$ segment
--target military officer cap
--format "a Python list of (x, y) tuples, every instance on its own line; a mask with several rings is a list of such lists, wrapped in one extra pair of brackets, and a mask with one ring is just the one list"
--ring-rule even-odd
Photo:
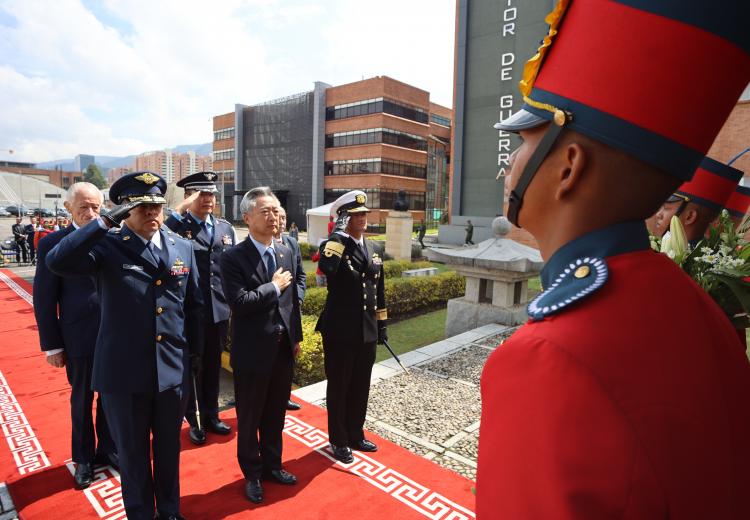
[(550, 30), (535, 55), (525, 64), (520, 89), (524, 102), (521, 110), (494, 126), (509, 133), (527, 130), (553, 121), (552, 126), (564, 126), (614, 148), (621, 150), (683, 181), (690, 180), (750, 79), (750, 31), (735, 22), (750, 17), (750, 1), (723, 2), (720, 6), (704, 0), (588, 0), (559, 0), (546, 20)]
[(719, 211), (724, 207), (743, 176), (743, 172), (705, 156), (692, 179), (682, 184), (674, 194), (668, 198), (666, 202), (692, 202), (708, 208), (715, 211)]
[(163, 198), (167, 188), (167, 182), (160, 176), (152, 172), (145, 171), (141, 172), (134, 172), (123, 176), (112, 185), (109, 191), (109, 197), (116, 204), (122, 204), (127, 201), (135, 202), (161, 204), (165, 204), (167, 199)]
[(744, 217), (750, 207), (750, 187), (741, 186), (737, 186), (735, 190), (728, 200), (725, 206), (731, 216), (739, 218)]
[(191, 190), (214, 193), (218, 192), (216, 185), (216, 180), (219, 176), (215, 173), (210, 171), (203, 171), (185, 177), (176, 183), (177, 186), (185, 189), (186, 191)]
[(352, 190), (339, 197), (333, 204), (331, 208), (331, 215), (334, 216), (339, 215), (345, 211), (350, 214), (368, 212), (371, 210), (365, 206), (367, 202), (367, 196), (362, 190)]

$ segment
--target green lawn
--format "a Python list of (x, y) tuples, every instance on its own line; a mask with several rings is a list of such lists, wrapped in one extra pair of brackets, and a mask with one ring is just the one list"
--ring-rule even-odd
[[(445, 338), (445, 323), (448, 309), (442, 309), (391, 324), (388, 327), (389, 344), (398, 355), (441, 340)], [(377, 349), (376, 363), (392, 357), (385, 346), (379, 345)]]

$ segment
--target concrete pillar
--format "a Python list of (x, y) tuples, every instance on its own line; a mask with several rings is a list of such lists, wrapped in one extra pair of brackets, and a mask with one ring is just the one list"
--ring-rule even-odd
[(386, 239), (385, 252), (395, 259), (402, 260), (411, 260), (411, 241), (413, 225), (413, 219), (410, 212), (406, 211), (390, 211), (386, 220)]

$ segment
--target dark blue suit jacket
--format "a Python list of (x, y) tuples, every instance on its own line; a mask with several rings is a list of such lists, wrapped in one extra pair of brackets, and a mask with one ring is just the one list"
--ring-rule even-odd
[[(230, 361), (233, 369), (265, 374), (272, 370), (279, 348), (292, 348), (292, 345), (282, 347), (279, 343), (276, 327), (280, 318), (292, 343), (302, 341), (301, 313), (295, 285), (290, 285), (277, 297), (275, 287), (267, 274), (259, 253), (252, 241), (247, 238), (223, 254), (220, 259), (224, 291), (232, 311), (231, 328), (232, 343)], [(296, 262), (290, 249), (282, 244), (276, 243), (274, 247), (276, 252), (276, 265), (292, 273), (293, 280), (296, 273)]]
[(235, 245), (234, 240), (234, 231), (230, 223), (224, 220), (213, 217), (214, 225), (213, 239), (202, 229), (198, 220), (188, 213), (180, 220), (170, 215), (165, 222), (165, 226), (174, 232), (189, 240), (193, 246), (199, 273), (199, 282), (206, 310), (204, 318), (209, 322), (218, 323), (229, 319), (230, 310), (224, 295), (220, 279), (219, 258), (222, 253)]
[(39, 241), (37, 250), (38, 262), (33, 287), (33, 305), (38, 328), (41, 348), (44, 351), (62, 348), (68, 357), (84, 357), (93, 355), (100, 322), (100, 305), (94, 278), (87, 275), (63, 278), (50, 271), (45, 262), (48, 252), (76, 229), (71, 225), (64, 229), (46, 236)]
[(102, 316), (95, 350), (92, 384), (94, 390), (113, 393), (150, 393), (158, 386), (159, 392), (180, 385), (186, 378), (188, 345), (202, 345), (202, 302), (191, 244), (165, 228), (160, 231), (162, 244), (159, 266), (154, 265), (150, 252), (140, 237), (126, 227), (108, 232), (94, 222), (64, 237), (46, 257), (47, 267), (62, 276), (96, 275), (101, 302)]
[(287, 235), (282, 235), (282, 243), (291, 249), (295, 257), (295, 265), (296, 271), (294, 283), (296, 287), (298, 299), (302, 302), (306, 291), (306, 273), (305, 273), (302, 260), (300, 247), (296, 239)]

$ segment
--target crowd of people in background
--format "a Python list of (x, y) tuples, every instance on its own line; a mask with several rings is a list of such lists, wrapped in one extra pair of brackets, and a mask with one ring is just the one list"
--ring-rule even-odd
[(39, 240), (50, 233), (63, 229), (70, 224), (68, 218), (60, 216), (61, 217), (46, 219), (41, 219), (36, 216), (30, 215), (28, 224), (23, 225), (23, 217), (16, 217), (16, 223), (11, 227), (15, 244), (15, 257), (17, 263), (31, 263), (31, 265), (36, 265), (36, 252)]

